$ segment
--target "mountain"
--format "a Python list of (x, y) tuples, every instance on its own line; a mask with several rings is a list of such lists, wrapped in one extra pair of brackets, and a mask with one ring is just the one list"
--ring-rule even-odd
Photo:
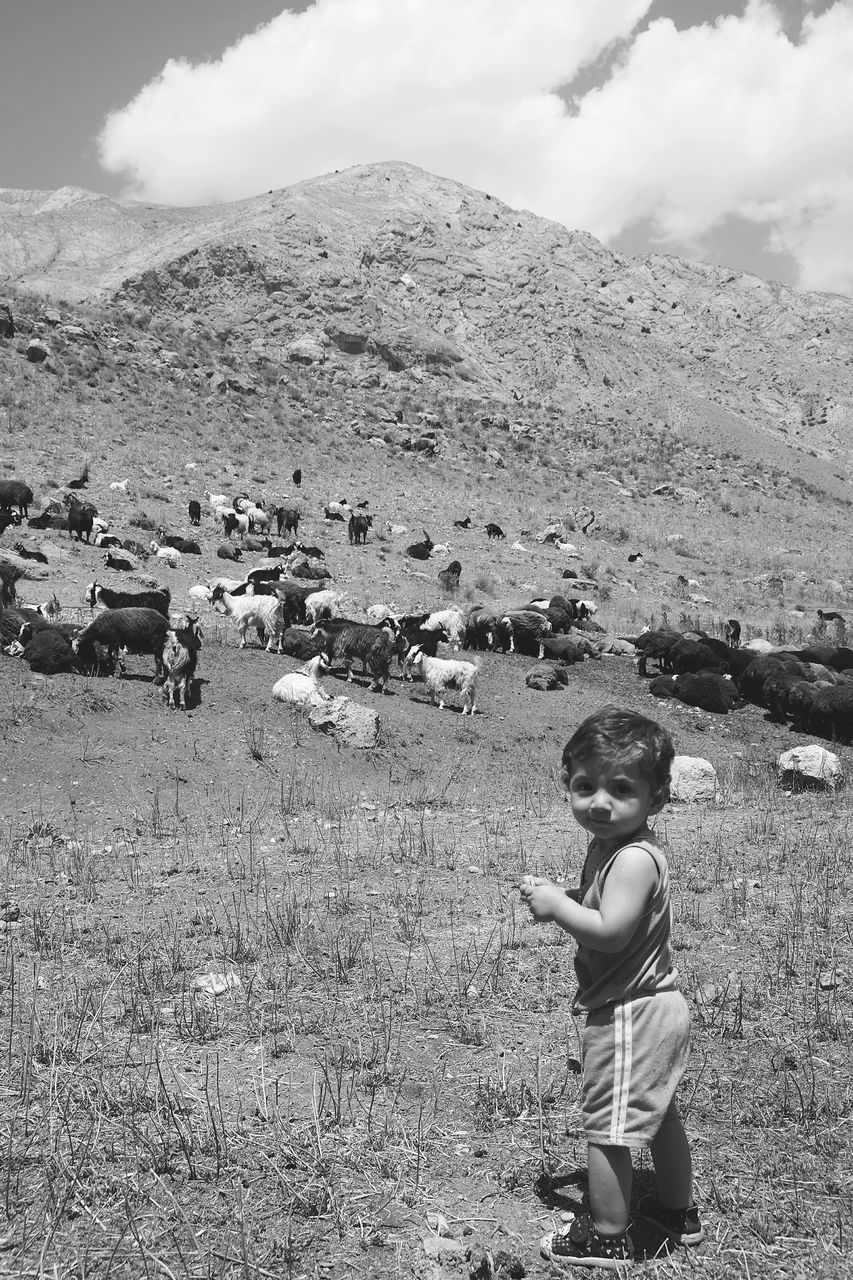
[(641, 433), (663, 431), (712, 457), (754, 460), (839, 497), (846, 496), (853, 450), (853, 300), (835, 295), (807, 293), (720, 267), (656, 255), (634, 257), (612, 252), (587, 234), (509, 207), (487, 194), (399, 162), (351, 168), (237, 203), (203, 208), (173, 208), (115, 200), (73, 188), (52, 192), (0, 191), (0, 266), (5, 286), (78, 305), (118, 307), (127, 317), (156, 314), (227, 343), (250, 366), (322, 365), (326, 374), (363, 387), (393, 374), (399, 385), (494, 406), (511, 416), (539, 410), (597, 428), (612, 421)]

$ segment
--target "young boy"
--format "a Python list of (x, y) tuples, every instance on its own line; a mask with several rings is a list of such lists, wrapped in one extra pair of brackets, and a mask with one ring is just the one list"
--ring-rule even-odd
[(657, 1225), (674, 1243), (696, 1245), (704, 1236), (693, 1198), (691, 1151), (673, 1098), (688, 1056), (689, 1010), (677, 986), (671, 947), (671, 913), (667, 862), (647, 822), (666, 805), (674, 750), (669, 734), (654, 722), (628, 710), (607, 706), (582, 723), (563, 750), (562, 775), (576, 821), (592, 836), (578, 889), (567, 889), (541, 877), (523, 876), (520, 895), (538, 922), (554, 921), (578, 942), (575, 964), (578, 986), (572, 1011), (587, 1014), (582, 1043), (582, 1120), (588, 1143), (589, 1214), (574, 1219), (567, 1228), (547, 1234), (540, 1243), (543, 1255), (561, 1264), (614, 1269), (632, 1261), (634, 1247), (628, 1230), (632, 1177), (631, 1150), (651, 1150), (658, 1193), (640, 1207), (641, 1216)]

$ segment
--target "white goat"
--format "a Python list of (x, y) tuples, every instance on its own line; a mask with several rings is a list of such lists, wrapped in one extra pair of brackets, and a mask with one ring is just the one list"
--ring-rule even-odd
[(336, 616), (345, 598), (343, 593), (328, 589), (316, 591), (305, 598), (305, 608), (307, 623), (312, 624), (322, 618), (328, 618)]
[(61, 605), (54, 591), (48, 601), (42, 603), (35, 606), (37, 612), (41, 614), (47, 620), (53, 622), (61, 615)]
[(205, 489), (204, 494), (210, 505), (216, 510), (223, 507), (231, 507), (230, 499), (224, 494), (214, 494)]
[(109, 487), (111, 491), (120, 491), (126, 494), (128, 493), (129, 479), (127, 478), (122, 481), (115, 481), (110, 483)]
[(448, 638), (448, 643), (455, 652), (461, 648), (465, 630), (462, 612), (458, 607), (452, 606), (448, 608), (432, 613), (422, 625), (422, 629), (427, 631), (444, 630)]
[(109, 522), (103, 518), (98, 516), (94, 516), (92, 522), (92, 534), (106, 534), (109, 529)]
[(175, 568), (180, 565), (182, 558), (182, 553), (175, 548), (159, 544), (156, 540), (152, 540), (149, 548), (151, 552), (159, 558), (166, 561), (170, 567)]
[(331, 696), (320, 687), (319, 680), (321, 674), (328, 670), (328, 664), (322, 654), (318, 654), (303, 667), (280, 678), (273, 687), (272, 693), (274, 699), (291, 705), (303, 707), (312, 707), (329, 700)]
[(272, 651), (273, 641), (277, 641), (277, 652), (282, 653), (282, 638), (286, 626), (284, 613), (285, 609), (285, 602), (277, 596), (232, 596), (226, 591), (217, 589), (214, 593), (213, 604), (223, 606), (221, 612), (234, 619), (237, 624), (240, 637), (240, 648), (246, 647), (247, 642), (246, 635), (249, 625), (253, 625), (257, 629), (259, 640), (263, 645), (265, 635), (269, 635), (266, 645), (267, 651)]
[(250, 504), (244, 508), (244, 514), (248, 516), (252, 528), (257, 532), (268, 532), (271, 522), (271, 515), (261, 507), (255, 504)]
[(423, 652), (418, 646), (414, 646), (407, 656), (407, 661), (413, 673), (417, 671), (429, 690), (431, 703), (435, 705), (437, 695), (439, 709), (444, 709), (446, 692), (451, 689), (459, 691), (462, 697), (462, 715), (469, 713), (473, 716), (476, 711), (476, 685), (479, 669), (476, 664), (465, 661), (440, 659), (431, 657)]

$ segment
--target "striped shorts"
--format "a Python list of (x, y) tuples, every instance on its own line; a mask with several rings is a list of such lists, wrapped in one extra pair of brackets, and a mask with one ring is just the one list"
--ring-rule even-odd
[(690, 1011), (680, 991), (673, 990), (627, 1000), (589, 1012), (582, 1038), (582, 1124), (587, 1141), (596, 1145), (647, 1149), (666, 1118), (675, 1113), (674, 1097), (688, 1060)]

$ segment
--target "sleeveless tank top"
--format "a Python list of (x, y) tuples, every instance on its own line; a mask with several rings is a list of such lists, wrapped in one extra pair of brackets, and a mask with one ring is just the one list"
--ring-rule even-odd
[(646, 828), (628, 840), (605, 861), (601, 863), (598, 841), (594, 838), (588, 849), (577, 898), (582, 905), (591, 909), (600, 908), (606, 878), (618, 854), (630, 846), (641, 848), (651, 857), (657, 870), (657, 884), (647, 901), (644, 913), (634, 934), (625, 948), (617, 953), (606, 953), (578, 944), (574, 963), (579, 986), (572, 1006), (575, 1012), (586, 1012), (629, 999), (677, 989), (677, 972), (673, 964), (671, 942), (671, 909), (668, 864), (652, 833)]

